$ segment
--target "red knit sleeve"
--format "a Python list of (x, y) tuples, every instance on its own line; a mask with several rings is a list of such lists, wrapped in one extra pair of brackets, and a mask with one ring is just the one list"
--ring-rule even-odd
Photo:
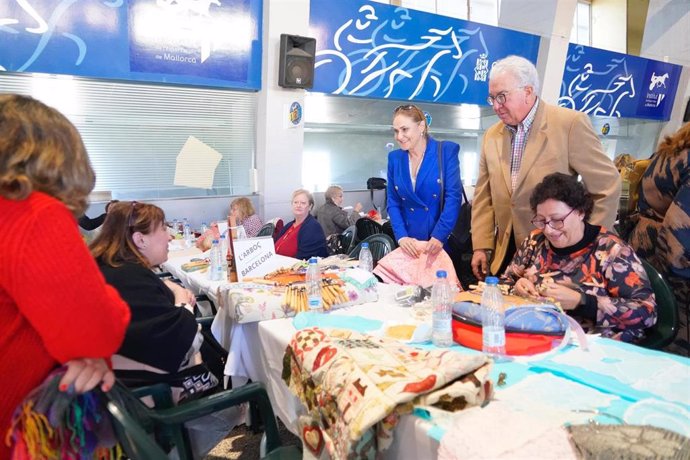
[(7, 289), (21, 313), (38, 333), (51, 356), (62, 363), (71, 359), (84, 357), (95, 358), (108, 357), (117, 351), (122, 342), (130, 316), (129, 308), (113, 287), (107, 285), (78, 231), (76, 221), (63, 204), (43, 194), (34, 193), (30, 199), (33, 212), (21, 215), (14, 223), (9, 244), (16, 245), (15, 250), (9, 251), (10, 274)]

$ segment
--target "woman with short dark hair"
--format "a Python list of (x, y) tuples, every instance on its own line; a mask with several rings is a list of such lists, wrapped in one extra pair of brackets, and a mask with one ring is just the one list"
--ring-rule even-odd
[(555, 173), (547, 176), (534, 189), (530, 198), (530, 205), (534, 214), (532, 222), (536, 228), (523, 242), (501, 278), (506, 284), (513, 285), (514, 293), (527, 297), (544, 297), (552, 299), (591, 332), (628, 342), (637, 341), (644, 337), (644, 330), (656, 323), (656, 303), (650, 283), (641, 262), (631, 247), (624, 241), (603, 227), (590, 224), (587, 220), (592, 211), (593, 201), (591, 196), (577, 179), (567, 174)]

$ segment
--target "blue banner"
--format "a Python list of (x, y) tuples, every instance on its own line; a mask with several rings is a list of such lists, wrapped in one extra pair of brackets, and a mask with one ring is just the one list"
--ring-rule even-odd
[(558, 104), (562, 106), (584, 112), (591, 116), (640, 118), (667, 121), (670, 117), (682, 67), (677, 65), (570, 43)]
[(0, 70), (62, 74), (91, 77), (259, 90), (261, 85), (261, 44), (262, 0), (7, 0), (0, 3)]
[(316, 67), (313, 91), (341, 95), (448, 103), (462, 103), (485, 104), (488, 93), (488, 71), (494, 61), (512, 54), (520, 55), (536, 63), (540, 38), (538, 36), (385, 4), (356, 0), (310, 0), (310, 32), (317, 40)]

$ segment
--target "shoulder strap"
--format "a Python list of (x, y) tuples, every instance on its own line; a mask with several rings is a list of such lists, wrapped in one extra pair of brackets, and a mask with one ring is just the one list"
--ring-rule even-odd
[[(438, 161), (440, 177), (441, 191), (440, 190), (441, 196), (441, 210), (443, 210), (445, 198), (444, 193), (444, 179), (443, 166), (442, 147), (443, 141), (439, 141), (437, 150), (438, 154)], [(464, 188), (461, 182), (461, 189), (464, 202), (460, 203), (467, 203), (468, 201)]]
[(440, 180), (441, 190), (440, 188), (441, 211), (444, 207), (444, 179), (443, 166), (442, 147), (443, 141), (439, 141), (437, 144), (438, 163)]

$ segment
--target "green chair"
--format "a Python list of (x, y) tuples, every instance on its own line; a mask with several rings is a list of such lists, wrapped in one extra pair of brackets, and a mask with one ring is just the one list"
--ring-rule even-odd
[(362, 241), (358, 243), (356, 247), (349, 253), (349, 258), (358, 258), (361, 247), (364, 242), (368, 242), (375, 267), (379, 260), (392, 251), (395, 246), (394, 241), (387, 235), (383, 233), (376, 234), (371, 235)]
[[(170, 387), (166, 384), (157, 384), (130, 390), (118, 381), (116, 391), (107, 395), (115, 404), (107, 410), (118, 412), (124, 416), (113, 415), (116, 423), (134, 423), (135, 429), (124, 428), (126, 432), (118, 434), (123, 447), (129, 453), (140, 452), (131, 457), (144, 459), (155, 458), (155, 454), (151, 457), (146, 454), (151, 447), (140, 435), (137, 430), (154, 436), (159, 449), (165, 452), (175, 448), (181, 460), (193, 459), (193, 455), (190, 440), (185, 426), (186, 422), (235, 406), (248, 402), (256, 405), (264, 425), (266, 459), (302, 459), (302, 451), (294, 446), (282, 447), (275, 416), (265, 386), (261, 383), (251, 383), (235, 389), (223, 391), (175, 406), (173, 402)], [(153, 410), (140, 401), (140, 398), (150, 396), (155, 404)]]
[(646, 336), (638, 345), (647, 348), (656, 349), (660, 349), (672, 343), (679, 329), (679, 318), (677, 306), (674, 295), (670, 288), (659, 272), (646, 260), (641, 261), (649, 279), (656, 299), (657, 307), (657, 323), (646, 331)]
[(109, 400), (106, 407), (111, 416), (111, 419), (116, 436), (126, 455), (132, 459), (163, 460), (167, 460), (169, 456), (156, 444), (152, 438), (134, 418), (124, 410), (120, 403), (114, 400), (109, 392), (105, 394)]
[(352, 225), (343, 231), (340, 235), (340, 242), (342, 249), (342, 254), (349, 254), (352, 249), (353, 249), (355, 241), (356, 233), (356, 226)]
[(264, 224), (259, 231), (257, 235), (257, 237), (268, 236), (272, 236), (274, 232), (275, 228), (275, 226), (273, 223), (269, 222), (269, 223)]
[(375, 221), (367, 217), (362, 217), (355, 222), (356, 230), (356, 241), (359, 242), (363, 241), (371, 235), (380, 234), (384, 233), (382, 225)]

